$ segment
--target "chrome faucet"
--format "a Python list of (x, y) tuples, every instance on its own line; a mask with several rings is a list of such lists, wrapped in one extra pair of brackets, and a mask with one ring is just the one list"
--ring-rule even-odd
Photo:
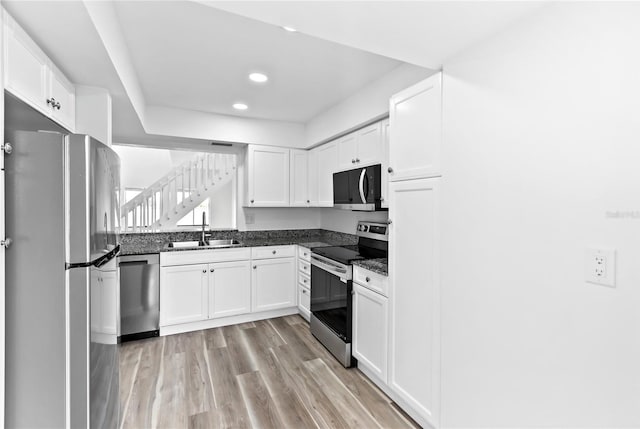
[(204, 211), (202, 214), (202, 232), (201, 241), (204, 245), (205, 241), (205, 232), (206, 218), (206, 214)]

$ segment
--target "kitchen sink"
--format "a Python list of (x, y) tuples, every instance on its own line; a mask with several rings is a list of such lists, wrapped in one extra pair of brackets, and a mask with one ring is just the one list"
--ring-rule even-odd
[(223, 239), (221, 240), (208, 240), (203, 242), (201, 241), (186, 241), (170, 242), (168, 245), (169, 248), (220, 248), (240, 246), (241, 244), (238, 240), (232, 239)]
[(211, 248), (222, 247), (229, 247), (238, 246), (242, 244), (237, 240), (233, 239), (223, 239), (221, 240), (210, 240), (206, 241), (203, 243), (201, 243), (201, 247), (207, 247)]

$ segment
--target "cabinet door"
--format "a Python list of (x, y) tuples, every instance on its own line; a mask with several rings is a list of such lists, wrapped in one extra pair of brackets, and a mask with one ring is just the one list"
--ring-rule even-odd
[(5, 13), (6, 24), (5, 28), (4, 60), (5, 74), (5, 89), (32, 106), (46, 114), (50, 114), (50, 109), (46, 102), (48, 95), (47, 90), (48, 60), (46, 56), (19, 26)]
[(310, 316), (310, 290), (303, 286), (304, 285), (298, 284), (298, 308), (302, 316), (309, 322)]
[(207, 297), (208, 287), (208, 265), (204, 264), (166, 267), (161, 267), (160, 292), (160, 326), (166, 326), (203, 320), (207, 319), (208, 315), (207, 309), (208, 303)]
[(309, 205), (313, 207), (318, 206), (319, 202), (318, 189), (318, 171), (317, 150), (311, 150), (307, 152), (308, 160), (308, 189)]
[(353, 355), (358, 359), (359, 365), (363, 364), (383, 382), (387, 383), (388, 321), (388, 298), (359, 285), (354, 283), (353, 288), (354, 293), (353, 306)]
[(389, 135), (390, 131), (389, 120), (386, 120), (381, 123), (383, 150), (382, 148), (381, 177), (381, 207), (385, 208), (389, 208), (389, 175), (388, 171), (389, 163)]
[(249, 313), (251, 310), (251, 292), (250, 261), (237, 261), (235, 262), (214, 263), (209, 265), (209, 297), (208, 314), (209, 318), (216, 318)]
[(252, 308), (253, 311), (264, 311), (292, 307), (296, 307), (295, 258), (280, 258), (278, 259), (268, 259), (253, 261), (252, 278), (253, 297)]
[(104, 271), (100, 273), (102, 293), (102, 332), (108, 334), (117, 335), (118, 331), (119, 311), (118, 288), (118, 280), (117, 271)]
[(317, 148), (316, 157), (317, 155), (317, 163), (318, 179), (317, 183), (318, 187), (318, 206), (323, 207), (333, 207), (333, 174), (338, 170), (337, 159), (337, 142), (331, 142)]
[(360, 167), (382, 163), (383, 159), (383, 149), (382, 126), (381, 122), (378, 122), (361, 129), (356, 132), (357, 138), (357, 142), (356, 167)]
[(253, 207), (282, 207), (289, 206), (289, 178), (290, 180), (289, 160), (290, 150), (282, 148), (250, 145), (248, 149), (248, 170), (247, 172), (248, 206)]
[(391, 97), (390, 102), (390, 123), (391, 131), (389, 149), (389, 165), (392, 169), (390, 181), (439, 176), (441, 174), (440, 165), (442, 114), (441, 99), (441, 74), (439, 73)]
[(310, 203), (310, 199), (308, 191), (308, 151), (304, 150), (291, 150), (290, 153), (291, 168), (290, 175), (290, 206), (301, 207), (307, 207)]
[(440, 178), (433, 178), (390, 183), (390, 197), (389, 216), (391, 220), (389, 235), (389, 265), (390, 281), (389, 300), (390, 304), (389, 383), (392, 390), (420, 414), (413, 417), (424, 426), (426, 421), (430, 426), (438, 427), (440, 380), (440, 302), (438, 212)]
[(75, 88), (57, 69), (53, 68), (49, 74), (49, 85), (51, 98), (55, 100), (56, 105), (51, 107), (52, 111), (52, 118), (69, 130), (75, 132)]
[(337, 170), (349, 170), (357, 167), (356, 157), (357, 159), (357, 133), (352, 133), (337, 140), (337, 157), (338, 161)]

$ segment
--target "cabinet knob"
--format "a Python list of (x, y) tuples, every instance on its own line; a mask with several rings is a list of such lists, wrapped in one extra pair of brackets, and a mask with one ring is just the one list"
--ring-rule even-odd
[(253, 269), (257, 269), (257, 266), (255, 265), (254, 264)]
[(380, 200), (382, 202), (385, 200), (384, 197), (381, 197)]
[(310, 200), (307, 200), (307, 203), (310, 203)]
[(56, 103), (53, 107), (57, 109), (58, 110), (60, 110), (61, 106), (60, 102), (56, 102)]
[(211, 268), (210, 271), (212, 273), (215, 271), (214, 268)]
[(390, 219), (388, 219), (386, 223), (389, 225), (393, 224), (392, 223), (392, 220)]
[(205, 273), (208, 271), (205, 269), (204, 268), (202, 272)]
[(359, 158), (356, 158), (355, 161), (356, 163), (360, 163), (360, 162)]
[(307, 292), (307, 291), (303, 289), (302, 292), (304, 294), (308, 293)]
[(393, 169), (392, 167), (388, 167), (387, 171), (389, 172), (387, 173), (393, 173)]
[(307, 253), (303, 253), (304, 256), (307, 256)]
[(303, 266), (303, 269), (306, 270), (307, 270), (307, 266)]
[(352, 164), (355, 164), (356, 160), (354, 159), (351, 160)]
[(276, 254), (276, 250), (273, 250), (272, 253), (273, 254), (275, 255)]
[(251, 199), (250, 203), (251, 201), (252, 205), (254, 203), (254, 199)]
[(304, 279), (303, 282), (306, 283), (307, 283), (307, 279)]
[(367, 277), (365, 278), (366, 282), (370, 282), (371, 278), (370, 280), (370, 277)]
[(47, 105), (51, 104), (53, 108), (54, 106), (55, 108), (55, 98), (52, 97), (52, 98), (47, 99), (46, 101)]

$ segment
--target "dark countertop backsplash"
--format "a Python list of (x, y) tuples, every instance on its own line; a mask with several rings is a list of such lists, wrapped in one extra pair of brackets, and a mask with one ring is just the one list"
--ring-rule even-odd
[[(306, 229), (302, 230), (264, 230), (256, 231), (216, 230), (204, 231), (211, 235), (210, 239), (236, 239), (242, 244), (234, 247), (254, 247), (276, 245), (286, 245), (312, 243), (323, 243), (327, 245), (348, 245), (357, 244), (357, 236), (355, 235), (320, 229)], [(175, 249), (167, 247), (170, 242), (183, 241), (199, 241), (202, 233), (198, 231), (178, 231), (176, 232), (142, 233), (126, 233), (120, 235), (121, 247), (121, 255), (128, 255), (158, 253), (165, 251), (176, 251), (195, 250), (192, 248)]]

